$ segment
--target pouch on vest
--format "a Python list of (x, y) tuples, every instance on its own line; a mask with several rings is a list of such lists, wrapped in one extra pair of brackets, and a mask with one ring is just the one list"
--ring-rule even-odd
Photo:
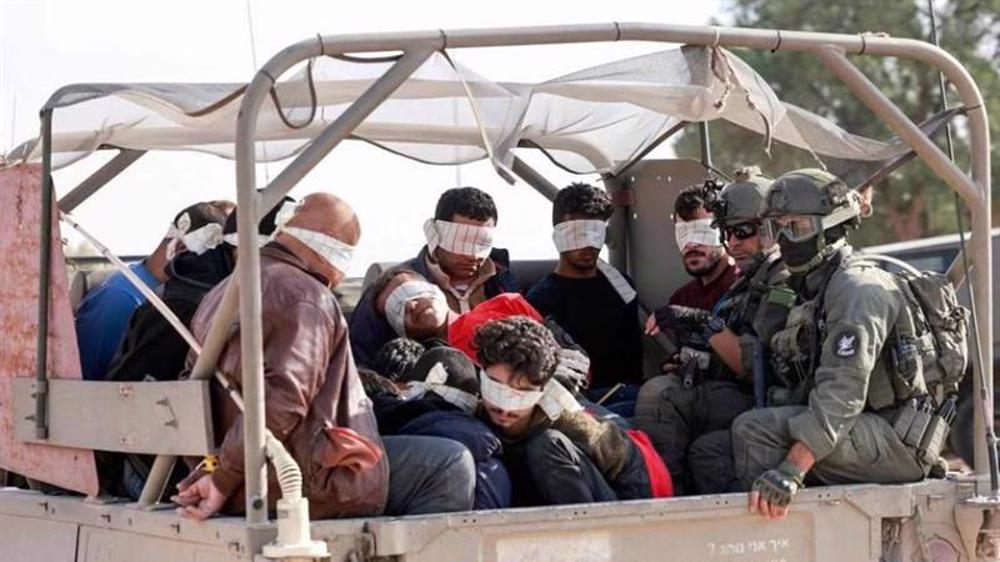
[[(907, 305), (896, 324), (893, 343), (892, 356), (897, 378), (894, 382), (899, 400), (904, 400), (915, 395), (921, 382), (932, 391), (940, 389), (946, 394), (955, 393), (965, 374), (968, 358), (968, 309), (959, 305), (955, 288), (945, 275), (927, 271), (903, 270), (893, 275)], [(918, 377), (914, 367), (915, 362), (919, 364), (922, 377)], [(862, 256), (858, 261), (866, 261)]]
[[(910, 294), (905, 297), (907, 305), (899, 312), (888, 343), (888, 348), (892, 366), (891, 380), (896, 403), (898, 402), (925, 395), (927, 391), (925, 372), (925, 364), (927, 357), (936, 357), (932, 337), (923, 327), (925, 323), (922, 312), (918, 309), (914, 310), (910, 304), (915, 298)], [(908, 292), (908, 288), (902, 287), (904, 293)], [(892, 397), (885, 397), (891, 401)]]
[(923, 362), (925, 380), (931, 388), (940, 386), (946, 395), (957, 391), (960, 383), (964, 377), (968, 360), (968, 326), (969, 310), (958, 304), (957, 294), (954, 287), (945, 275), (932, 272), (901, 272), (897, 277), (905, 282), (923, 318), (926, 331), (932, 344), (931, 349), (924, 353)]
[(793, 307), (789, 312), (784, 329), (779, 331), (772, 336), (770, 344), (771, 356), (774, 372), (780, 382), (790, 389), (795, 387), (807, 377), (809, 373), (813, 342), (818, 333), (815, 318), (816, 300), (811, 300)]

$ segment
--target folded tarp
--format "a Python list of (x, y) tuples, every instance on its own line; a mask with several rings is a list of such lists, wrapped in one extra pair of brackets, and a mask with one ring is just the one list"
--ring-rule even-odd
[[(560, 166), (577, 173), (614, 173), (628, 165), (664, 135), (684, 123), (722, 119), (762, 134), (761, 147), (765, 151), (773, 140), (813, 152), (817, 156), (853, 161), (879, 161), (901, 156), (908, 148), (898, 141), (883, 142), (851, 134), (825, 118), (779, 100), (763, 78), (732, 53), (720, 48), (688, 46), (608, 63), (535, 84), (492, 81), (455, 62), (444, 52), (435, 53), (355, 130), (353, 137), (419, 161), (437, 164), (461, 164), (491, 157), (497, 166), (510, 167), (515, 147), (527, 145), (542, 149)], [(46, 104), (53, 109), (53, 166), (62, 167), (105, 147), (144, 150), (193, 150), (234, 158), (236, 120), (245, 84), (176, 84), (82, 84), (63, 87)], [(298, 153), (391, 66), (392, 60), (319, 57), (278, 83), (262, 109), (256, 131), (256, 158), (260, 162), (281, 160)], [(9, 163), (41, 160), (38, 138), (17, 147), (4, 158)]]

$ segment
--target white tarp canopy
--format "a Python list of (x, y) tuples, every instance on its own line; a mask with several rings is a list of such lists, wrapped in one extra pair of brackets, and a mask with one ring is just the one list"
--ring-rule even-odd
[[(762, 134), (762, 151), (774, 140), (840, 160), (878, 161), (904, 153), (908, 148), (897, 141), (885, 143), (848, 133), (825, 118), (780, 101), (764, 79), (739, 58), (724, 49), (687, 46), (600, 65), (537, 84), (494, 82), (453, 61), (445, 52), (436, 53), (356, 129), (353, 136), (410, 158), (436, 164), (460, 164), (491, 157), (497, 166), (509, 167), (515, 147), (528, 145), (544, 150), (557, 164), (577, 173), (615, 173), (680, 123), (722, 119)], [(145, 150), (195, 150), (233, 159), (236, 119), (245, 85), (241, 84), (85, 84), (68, 86), (55, 93), (46, 106), (53, 108), (53, 168), (63, 167), (103, 147)], [(393, 60), (319, 57), (276, 86), (258, 121), (256, 154), (258, 161), (276, 161), (297, 154), (393, 64)], [(6, 156), (7, 163), (41, 159), (40, 143), (35, 139), (19, 146)]]

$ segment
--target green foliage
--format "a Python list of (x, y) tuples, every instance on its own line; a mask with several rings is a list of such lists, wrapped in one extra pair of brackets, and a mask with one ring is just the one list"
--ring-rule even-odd
[[(930, 40), (930, 20), (926, 0), (730, 0), (722, 24), (744, 27), (835, 32), (839, 33), (884, 32), (892, 36)], [(826, 69), (815, 56), (799, 53), (740, 50), (736, 53), (768, 80), (781, 99), (829, 118), (850, 132), (878, 139), (888, 139), (892, 133)], [(931, 173), (921, 161), (915, 159), (876, 187), (876, 215), (885, 220), (868, 220), (855, 238), (859, 246), (916, 238), (956, 231), (955, 202), (950, 190)], [(991, 138), (1000, 137), (1000, 0), (952, 0), (936, 3), (940, 44), (963, 63), (980, 86), (991, 118)], [(914, 121), (922, 121), (941, 108), (937, 73), (927, 66), (897, 59), (859, 56), (850, 59)], [(742, 165), (757, 164), (772, 177), (796, 168), (815, 166), (815, 160), (807, 152), (776, 144), (769, 159), (762, 151), (764, 139), (743, 129), (720, 122), (710, 124), (714, 164), (725, 172)], [(963, 118), (953, 120), (958, 164), (966, 170), (968, 161)], [(691, 126), (676, 145), (679, 155), (698, 155), (698, 132)], [(994, 179), (993, 198), (993, 223), (998, 223), (998, 191)], [(1000, 158), (993, 158), (992, 177), (1000, 177)], [(953, 90), (948, 96), (953, 105), (958, 101)]]

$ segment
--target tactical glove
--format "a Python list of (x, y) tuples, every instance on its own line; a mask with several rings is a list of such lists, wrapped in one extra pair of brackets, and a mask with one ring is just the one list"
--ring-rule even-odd
[(656, 325), (676, 343), (684, 344), (689, 340), (692, 334), (700, 334), (711, 317), (711, 313), (705, 310), (677, 305), (666, 305), (655, 310)]
[(752, 486), (752, 491), (759, 493), (762, 499), (775, 506), (782, 507), (788, 506), (799, 490), (803, 488), (803, 480), (805, 472), (793, 463), (785, 460), (777, 468), (768, 470), (756, 479)]

